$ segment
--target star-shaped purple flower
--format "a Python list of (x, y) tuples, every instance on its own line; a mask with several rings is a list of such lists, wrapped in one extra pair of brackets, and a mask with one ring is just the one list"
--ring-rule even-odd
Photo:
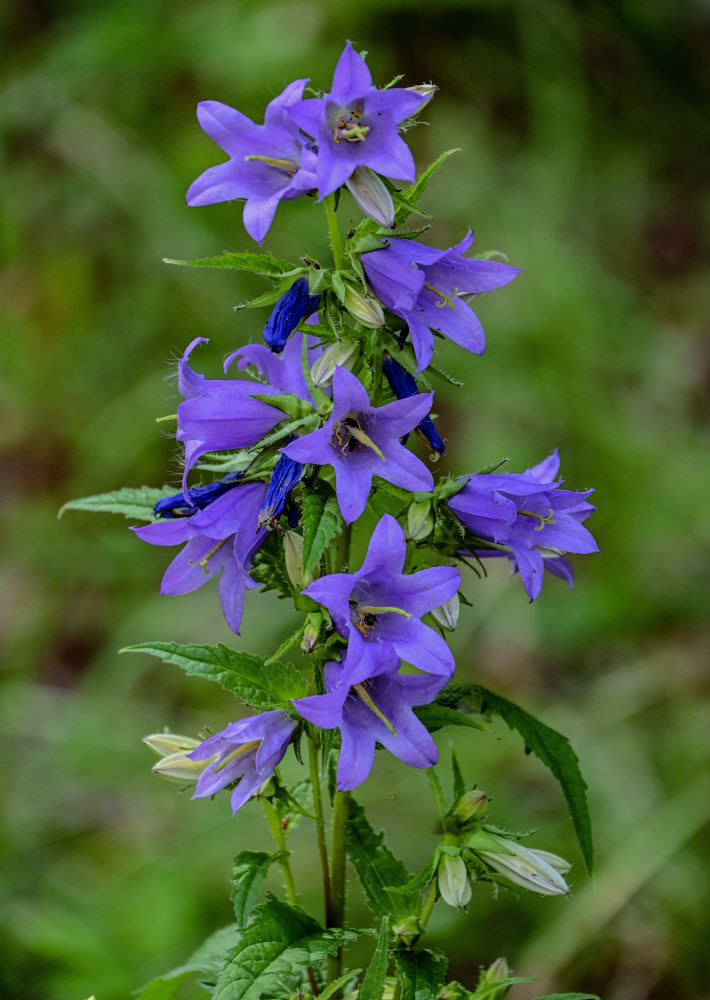
[[(183, 548), (168, 566), (161, 584), (161, 593), (171, 595), (184, 594), (195, 590), (221, 572), (219, 583), (219, 596), (225, 619), (234, 632), (238, 634), (242, 616), (245, 589), (259, 586), (247, 575), (253, 556), (265, 539), (268, 530), (259, 527), (258, 515), (266, 493), (266, 484), (261, 482), (245, 483), (236, 482), (229, 490), (191, 516), (177, 517), (132, 529), (139, 538), (152, 544), (164, 546), (184, 544)], [(187, 500), (199, 502), (199, 489), (187, 493)]]
[(282, 93), (267, 105), (264, 124), (259, 126), (235, 109), (218, 101), (205, 101), (198, 104), (197, 113), (201, 127), (230, 157), (228, 161), (208, 169), (193, 182), (187, 193), (187, 205), (198, 206), (236, 199), (246, 199), (243, 214), (243, 223), (250, 236), (260, 243), (271, 225), (278, 204), (281, 200), (295, 198), (316, 187), (315, 156), (306, 145), (291, 114), (293, 107), (299, 103), (307, 80), (303, 79), (289, 84)]
[(563, 556), (563, 552), (588, 553), (599, 551), (592, 534), (581, 524), (595, 508), (586, 501), (592, 491), (577, 492), (561, 489), (562, 481), (555, 481), (559, 468), (559, 455), (556, 449), (546, 460), (520, 474), (508, 473), (481, 474), (470, 477), (463, 489), (448, 501), (449, 507), (471, 533), (481, 539), (507, 547), (503, 552), (482, 548), (475, 553), (481, 557), (507, 555), (512, 559), (532, 602), (540, 593), (545, 568), (572, 584), (573, 579), (570, 567)]
[[(178, 387), (186, 400), (178, 405), (177, 439), (185, 444), (184, 488), (190, 468), (207, 452), (250, 447), (285, 418), (281, 410), (253, 397), (259, 395), (294, 394), (312, 403), (304, 378), (301, 365), (302, 334), (294, 334), (281, 354), (274, 354), (264, 345), (249, 345), (241, 348), (226, 359), (224, 366), (225, 372), (236, 359), (240, 369), (251, 363), (269, 380), (267, 386), (248, 380), (209, 380), (189, 367), (188, 360), (196, 345), (205, 342), (205, 338), (196, 338), (188, 347), (179, 363)], [(320, 347), (308, 352), (309, 360), (314, 360), (320, 354)]]
[(399, 439), (419, 424), (430, 411), (433, 393), (423, 393), (378, 407), (372, 407), (367, 392), (361, 382), (347, 369), (336, 367), (333, 378), (333, 407), (331, 415), (323, 427), (292, 442), (282, 449), (283, 453), (299, 462), (334, 466), (338, 504), (346, 521), (350, 523), (361, 515), (366, 505), (374, 474), (409, 491), (422, 492), (433, 489), (433, 477), (422, 461), (401, 444)]
[(295, 700), (293, 705), (305, 719), (321, 728), (339, 728), (342, 743), (337, 772), (337, 784), (339, 791), (353, 789), (364, 781), (373, 766), (376, 743), (380, 743), (400, 760), (415, 767), (428, 768), (437, 762), (438, 752), (431, 735), (412, 711), (413, 707), (431, 703), (446, 682), (446, 677), (422, 674), (403, 674), (398, 672), (399, 659), (390, 649), (380, 657), (376, 672), (372, 673), (372, 664), (362, 660), (350, 651), (343, 663), (329, 662), (324, 669), (326, 693)]
[(407, 323), (411, 335), (419, 372), (431, 362), (434, 339), (432, 330), (437, 330), (471, 352), (481, 354), (485, 346), (485, 336), (480, 321), (462, 296), (496, 289), (510, 282), (520, 270), (495, 261), (462, 257), (474, 241), (470, 231), (458, 245), (441, 251), (414, 240), (391, 239), (380, 249), (362, 254), (361, 261), (369, 284), (383, 304)]
[(233, 782), (239, 780), (231, 796), (231, 806), (234, 813), (257, 792), (264, 781), (271, 777), (286, 752), (298, 723), (288, 717), (284, 711), (277, 709), (238, 721), (229, 725), (222, 731), (207, 739), (187, 755), (191, 760), (204, 761), (218, 755), (205, 769), (198, 779), (193, 798), (212, 796)]
[(454, 671), (454, 659), (447, 644), (440, 635), (420, 620), (424, 614), (443, 604), (457, 592), (461, 577), (455, 568), (442, 566), (432, 567), (410, 574), (402, 573), (407, 549), (403, 530), (393, 517), (386, 514), (379, 521), (372, 535), (364, 562), (356, 573), (337, 573), (320, 577), (303, 592), (328, 609), (338, 632), (348, 640), (350, 662), (360, 662), (370, 675), (375, 672), (382, 656), (400, 658), (426, 672), (449, 677)]
[(331, 90), (322, 97), (303, 100), (290, 109), (292, 116), (305, 133), (313, 137), (317, 146), (316, 176), (320, 199), (343, 185), (358, 166), (366, 166), (378, 173), (394, 179), (414, 181), (415, 167), (411, 152), (399, 133), (397, 125), (417, 111), (425, 98), (413, 91), (403, 88), (377, 89), (372, 83), (372, 77), (365, 62), (348, 41), (335, 69)]

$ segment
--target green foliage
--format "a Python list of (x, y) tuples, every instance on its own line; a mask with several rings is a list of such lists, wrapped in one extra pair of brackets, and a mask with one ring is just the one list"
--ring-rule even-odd
[(417, 707), (413, 711), (430, 732), (434, 732), (446, 726), (453, 726), (471, 728), (486, 732), (486, 727), (471, 716), (459, 709), (440, 704), (435, 701), (429, 705)]
[(306, 690), (305, 681), (296, 668), (290, 664), (279, 662), (271, 663), (266, 667), (264, 658), (253, 654), (232, 650), (223, 645), (192, 644), (182, 645), (171, 642), (152, 642), (126, 647), (120, 651), (148, 653), (184, 669), (188, 675), (203, 677), (219, 684), (226, 690), (237, 695), (249, 706), (260, 711), (284, 706), (294, 698), (304, 697)]
[(599, 996), (586, 993), (561, 993), (549, 994), (539, 997), (533, 999), (535, 1000), (600, 1000)]
[(199, 973), (213, 982), (223, 963), (225, 954), (234, 944), (239, 932), (236, 924), (230, 924), (220, 929), (210, 936), (190, 957), (184, 964), (151, 980), (134, 994), (137, 1000), (173, 1000), (184, 983)]
[(164, 262), (169, 264), (192, 267), (216, 268), (250, 272), (268, 278), (279, 280), (285, 277), (295, 276), (303, 271), (303, 267), (296, 267), (290, 262), (274, 255), (269, 252), (263, 253), (226, 251), (216, 256), (194, 259), (183, 259), (163, 258)]
[(233, 862), (232, 885), (232, 892), (231, 897), (238, 926), (242, 928), (246, 925), (252, 909), (258, 898), (260, 887), (269, 870), (271, 864), (278, 859), (278, 854), (271, 854), (261, 851), (251, 851), (247, 850), (236, 855)]
[(386, 974), (389, 962), (389, 954), (388, 950), (390, 921), (388, 915), (383, 917), (377, 942), (373, 956), (360, 985), (358, 993), (358, 1000), (382, 1000)]
[(356, 937), (354, 933), (338, 929), (323, 930), (317, 922), (303, 911), (270, 897), (266, 903), (258, 907), (251, 922), (242, 933), (238, 943), (229, 953), (216, 985), (214, 1000), (257, 1000), (265, 994), (271, 997), (287, 997), (304, 982), (305, 968), (336, 952), (343, 943)]
[(442, 153), (423, 171), (412, 185), (400, 192), (400, 202), (395, 215), (395, 226), (397, 227), (403, 224), (424, 193), (429, 182), (447, 158), (461, 149), (452, 148)]
[(66, 510), (79, 510), (83, 511), (121, 514), (127, 518), (148, 521), (154, 521), (158, 520), (153, 513), (154, 506), (161, 499), (173, 495), (175, 491), (166, 487), (161, 489), (144, 486), (137, 488), (123, 488), (105, 493), (72, 500), (65, 503), (58, 512), (58, 517), (62, 516)]
[(343, 519), (334, 493), (320, 480), (318, 485), (304, 493), (302, 519), (304, 533), (303, 538), (303, 571), (304, 577), (308, 576), (318, 565), (323, 554), (337, 535), (342, 531)]
[(396, 950), (395, 955), (396, 966), (402, 982), (402, 1000), (435, 1000), (443, 984), (447, 965), (446, 956), (439, 949), (424, 949), (417, 951)]
[(403, 887), (412, 878), (403, 863), (395, 857), (386, 845), (384, 832), (376, 833), (366, 818), (363, 809), (356, 801), (351, 799), (346, 833), (348, 855), (354, 867), (370, 908), (377, 915), (382, 917), (389, 915), (398, 920), (416, 912), (419, 904), (419, 893), (415, 891), (393, 891), (398, 887)]

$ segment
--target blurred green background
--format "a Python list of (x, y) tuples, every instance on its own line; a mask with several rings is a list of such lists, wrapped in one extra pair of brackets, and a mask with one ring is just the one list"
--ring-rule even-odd
[[(186, 209), (183, 191), (220, 153), (194, 122), (197, 100), (220, 99), (259, 120), (266, 102), (297, 76), (326, 87), (345, 37), (367, 50), (375, 81), (437, 82), (440, 92), (409, 139), (421, 167), (445, 148), (461, 146), (427, 192), (424, 206), (435, 218), (431, 242), (450, 246), (472, 225), (479, 249), (502, 249), (524, 272), (512, 286), (479, 301), (489, 343), (484, 358), (464, 356), (448, 342), (439, 347), (440, 364), (466, 378), (465, 390), (443, 390), (437, 405), (449, 444), (446, 466), (459, 473), (510, 455), (510, 470), (521, 470), (559, 445), (568, 486), (597, 489), (593, 529), (603, 553), (578, 561), (575, 591), (550, 577), (533, 607), (502, 566), (466, 588), (472, 602), (455, 637), (459, 673), (520, 702), (573, 739), (589, 783), (598, 854), (596, 883), (587, 883), (558, 787), (508, 730), (455, 737), (468, 779), (494, 795), (494, 819), (519, 829), (538, 828), (535, 844), (572, 857), (574, 894), (568, 901), (476, 892), (468, 915), (436, 911), (430, 940), (451, 951), (451, 975), (472, 986), (478, 967), (505, 953), (517, 973), (540, 976), (538, 985), (511, 994), (521, 1000), (552, 988), (596, 990), (607, 1000), (708, 998), (710, 913), (706, 826), (710, 817), (707, 588), (710, 529), (708, 283), (710, 9), (706, 3), (657, 0), (488, 2), (151, 0), (141, 3), (26, 0), (0, 7), (2, 166), (0, 229), (3, 364), (0, 368), (3, 558), (0, 579), (3, 669), (2, 724), (7, 743), (3, 788), (0, 990), (5, 998), (124, 998), (146, 979), (180, 962), (205, 935), (230, 920), (228, 881), (232, 854), (264, 840), (258, 805), (231, 819), (226, 800), (192, 802), (152, 776), (141, 736), (164, 726), (190, 733), (223, 727), (235, 710), (228, 697), (147, 658), (116, 656), (119, 646), (150, 639), (231, 641), (213, 590), (169, 600), (156, 592), (169, 553), (139, 544), (122, 520), (56, 511), (66, 499), (125, 486), (179, 481), (177, 452), (154, 418), (175, 409), (172, 360), (195, 335), (212, 338), (199, 363), (206, 370), (237, 345), (257, 338), (266, 315), (232, 312), (232, 306), (264, 286), (241, 275), (170, 269), (160, 260), (249, 247), (238, 204)], [(425, 863), (435, 839), (425, 777), (383, 757), (360, 797), (411, 865)], [(283, 204), (264, 245), (283, 256), (326, 251), (323, 221), (313, 201)], [(270, 652), (287, 633), (289, 616), (270, 596), (250, 594), (239, 648)], [(295, 835), (304, 900), (315, 907), (315, 849), (305, 825)], [(364, 922), (363, 904), (353, 887), (352, 922)]]

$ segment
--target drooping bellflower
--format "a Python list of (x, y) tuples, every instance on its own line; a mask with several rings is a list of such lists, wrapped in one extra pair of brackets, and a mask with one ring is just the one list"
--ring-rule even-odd
[(434, 488), (432, 475), (423, 463), (398, 440), (417, 425), (429, 411), (433, 394), (427, 393), (372, 408), (367, 392), (361, 382), (347, 369), (336, 367), (333, 378), (333, 407), (331, 415), (323, 427), (294, 441), (282, 449), (283, 453), (299, 462), (334, 466), (338, 504), (346, 521), (351, 522), (361, 515), (366, 505), (374, 474), (405, 489), (422, 492)]
[(578, 492), (561, 489), (562, 481), (555, 481), (559, 468), (559, 455), (556, 449), (546, 460), (520, 474), (510, 473), (477, 474), (469, 478), (463, 489), (448, 500), (448, 505), (472, 535), (505, 547), (505, 550), (475, 549), (479, 557), (508, 555), (519, 572), (531, 602), (540, 594), (545, 568), (572, 583), (571, 570), (563, 556), (563, 552), (588, 553), (599, 551), (594, 538), (582, 523), (595, 508), (586, 501), (593, 490)]
[(415, 240), (390, 239), (383, 248), (363, 253), (361, 262), (370, 286), (386, 307), (405, 321), (409, 327), (419, 372), (428, 366), (433, 353), (433, 330), (439, 331), (467, 350), (479, 354), (484, 351), (485, 337), (480, 321), (462, 296), (489, 291), (508, 284), (520, 270), (495, 261), (462, 257), (474, 241), (470, 231), (458, 245), (442, 250), (427, 246)]
[(359, 166), (365, 166), (389, 178), (414, 181), (415, 167), (411, 152), (399, 134), (398, 125), (417, 111), (425, 99), (412, 90), (397, 87), (381, 90), (373, 86), (371, 74), (365, 62), (348, 41), (335, 69), (331, 89), (321, 97), (303, 100), (291, 107), (289, 111), (302, 130), (314, 139), (317, 149), (316, 176), (320, 199), (343, 185)]
[(263, 503), (259, 513), (259, 524), (268, 524), (278, 518), (283, 510), (292, 490), (300, 481), (303, 469), (302, 465), (282, 454), (272, 472)]
[(374, 762), (375, 746), (378, 742), (400, 760), (415, 767), (428, 768), (437, 762), (438, 752), (432, 737), (413, 712), (413, 707), (431, 703), (447, 681), (446, 676), (398, 673), (399, 659), (390, 649), (378, 661), (376, 674), (372, 672), (372, 665), (350, 652), (342, 663), (330, 662), (324, 666), (326, 693), (296, 700), (292, 703), (303, 717), (320, 728), (339, 728), (342, 742), (337, 771), (338, 790), (352, 790), (366, 779)]
[(293, 82), (266, 106), (264, 125), (258, 125), (238, 111), (218, 101), (202, 101), (196, 109), (201, 128), (230, 156), (228, 161), (208, 169), (193, 182), (187, 193), (187, 203), (191, 206), (207, 205), (234, 199), (246, 199), (243, 214), (243, 224), (252, 238), (261, 243), (269, 228), (280, 200), (296, 198), (316, 187), (315, 156), (306, 143), (291, 115), (293, 107), (301, 101), (306, 78)]
[[(162, 546), (185, 545), (168, 567), (161, 582), (161, 594), (181, 595), (195, 590), (220, 573), (219, 596), (225, 619), (234, 632), (239, 634), (245, 590), (258, 586), (248, 575), (254, 555), (265, 539), (268, 530), (259, 527), (258, 516), (266, 491), (266, 484), (259, 482), (234, 484), (229, 490), (189, 516), (176, 517), (174, 507), (167, 519), (132, 529), (143, 541)], [(200, 498), (198, 490), (188, 491), (186, 509), (194, 509)]]
[(348, 640), (349, 656), (360, 662), (369, 675), (373, 674), (383, 656), (400, 658), (425, 672), (450, 677), (454, 670), (454, 659), (449, 647), (440, 635), (421, 621), (423, 615), (448, 601), (459, 589), (460, 575), (455, 568), (443, 566), (430, 567), (411, 574), (402, 573), (407, 549), (403, 530), (392, 516), (385, 514), (378, 523), (371, 537), (366, 556), (360, 569), (353, 573), (336, 573), (320, 577), (303, 592), (328, 609), (338, 632)]
[(194, 761), (204, 761), (218, 755), (205, 769), (198, 779), (193, 798), (211, 796), (234, 782), (239, 781), (231, 796), (231, 806), (234, 813), (257, 792), (264, 781), (271, 777), (284, 755), (292, 738), (298, 723), (291, 719), (281, 710), (273, 710), (229, 724), (225, 729), (204, 741), (187, 756)]
[(296, 329), (317, 307), (320, 301), (321, 295), (310, 295), (308, 288), (308, 282), (306, 278), (302, 277), (297, 279), (277, 302), (264, 328), (264, 339), (273, 353), (282, 353), (288, 339)]
[[(411, 397), (419, 392), (416, 382), (413, 376), (394, 359), (389, 355), (385, 353), (382, 364), (382, 370), (392, 390), (399, 399)], [(431, 417), (427, 415), (417, 426), (416, 430), (421, 434), (434, 453), (442, 456), (445, 452), (445, 444), (438, 433)]]

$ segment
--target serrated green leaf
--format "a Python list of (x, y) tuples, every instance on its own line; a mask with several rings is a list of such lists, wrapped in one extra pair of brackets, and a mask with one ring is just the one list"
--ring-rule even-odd
[(335, 496), (324, 484), (317, 489), (308, 490), (304, 495), (302, 521), (304, 531), (303, 552), (303, 576), (308, 577), (318, 565), (323, 554), (337, 535), (342, 531), (343, 519)]
[(395, 951), (395, 959), (402, 986), (402, 993), (401, 1000), (435, 1000), (443, 984), (447, 965), (447, 958), (439, 949), (433, 950), (426, 949), (418, 951)]
[(343, 943), (356, 937), (354, 933), (335, 928), (324, 931), (317, 922), (300, 909), (289, 906), (272, 897), (264, 904), (256, 908), (254, 917), (228, 956), (227, 961), (219, 976), (213, 1000), (259, 1000), (264, 995), (271, 997), (289, 996), (304, 980), (306, 967), (330, 954), (334, 954)]
[[(430, 180), (449, 156), (461, 149), (453, 148), (442, 153), (434, 162), (429, 165), (412, 185), (400, 192), (400, 196), (415, 206), (421, 198)], [(395, 227), (402, 225), (406, 220), (409, 213), (403, 206), (397, 209), (395, 217)]]
[(486, 731), (485, 727), (471, 716), (465, 714), (458, 709), (435, 703), (415, 708), (414, 711), (421, 722), (425, 725), (429, 732), (434, 732), (448, 725), (472, 728), (481, 731)]
[(218, 255), (209, 257), (193, 259), (182, 259), (162, 258), (165, 263), (182, 266), (217, 268), (251, 272), (271, 279), (281, 279), (287, 276), (294, 276), (304, 271), (303, 266), (297, 266), (286, 260), (277, 257), (269, 252), (264, 253), (225, 251)]
[(243, 851), (235, 856), (233, 865), (231, 898), (238, 926), (242, 928), (246, 926), (250, 914), (258, 898), (261, 885), (268, 872), (271, 865), (277, 859), (278, 855), (260, 851)]
[(147, 653), (179, 666), (192, 676), (199, 676), (218, 683), (226, 690), (237, 695), (250, 707), (261, 710), (265, 710), (285, 705), (293, 698), (303, 697), (306, 693), (306, 683), (296, 668), (289, 663), (275, 662), (266, 667), (264, 658), (253, 654), (232, 650), (222, 644), (214, 645), (181, 645), (176, 643), (150, 642), (127, 647), (120, 651)]
[(190, 957), (184, 964), (151, 980), (133, 994), (136, 1000), (173, 1000), (184, 982), (197, 973), (209, 977), (215, 977), (222, 965), (227, 952), (233, 947), (239, 932), (236, 924), (231, 924), (220, 929), (210, 936)]
[(60, 509), (57, 516), (61, 517), (66, 510), (74, 510), (121, 514), (127, 518), (143, 520), (152, 522), (158, 520), (153, 513), (153, 508), (159, 500), (174, 494), (175, 490), (165, 487), (161, 489), (143, 486), (138, 488), (123, 488), (106, 493), (71, 500), (65, 503)]
[(348, 854), (364, 891), (368, 904), (376, 915), (383, 917), (389, 914), (397, 920), (418, 911), (420, 899), (418, 892), (394, 892), (391, 887), (401, 887), (410, 880), (411, 876), (402, 862), (392, 854), (385, 842), (384, 832), (376, 833), (366, 818), (362, 807), (355, 801), (351, 799), (347, 827), (347, 844)]
[(318, 1000), (327, 1000), (336, 993), (359, 973), (361, 969), (351, 969), (346, 971), (343, 975), (328, 984), (318, 995)]
[(591, 876), (593, 869), (593, 847), (591, 825), (586, 792), (587, 787), (580, 770), (578, 759), (568, 739), (512, 702), (478, 685), (455, 685), (462, 699), (473, 695), (479, 699), (479, 709), (483, 714), (491, 712), (501, 717), (506, 724), (523, 738), (527, 752), (532, 752), (545, 764), (558, 781), (567, 802), (586, 868)]
[(421, 890), (427, 886), (433, 878), (440, 855), (439, 848), (434, 853), (425, 867), (421, 872), (414, 876), (407, 882), (401, 886), (393, 887), (389, 887), (391, 891), (410, 893)]
[(262, 308), (268, 306), (274, 305), (290, 289), (293, 279), (291, 278), (286, 278), (280, 281), (270, 289), (248, 300), (237, 304), (233, 308), (235, 312), (244, 309)]
[(389, 941), (389, 916), (383, 916), (378, 939), (372, 959), (366, 971), (358, 992), (358, 1000), (382, 1000), (389, 959), (388, 945)]
[(451, 385), (457, 387), (462, 387), (464, 383), (441, 368), (430, 363), (427, 370), (431, 371), (442, 378)]
[(298, 419), (313, 413), (313, 408), (310, 404), (293, 394), (279, 393), (280, 394), (255, 392), (250, 394), (250, 397), (265, 403), (282, 411), (293, 418)]

